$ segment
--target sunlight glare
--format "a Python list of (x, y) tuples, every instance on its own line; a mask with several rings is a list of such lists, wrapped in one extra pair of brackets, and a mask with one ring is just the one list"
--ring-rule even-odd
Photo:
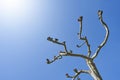
[(32, 17), (34, 13), (33, 8), (34, 10), (34, 1), (29, 0), (31, 1), (25, 0), (0, 0), (0, 18), (1, 16), (0, 21), (2, 26), (7, 29), (12, 30), (16, 30), (24, 28), (25, 27), (19, 26), (22, 25), (26, 25), (24, 24), (28, 25), (27, 24), (31, 19), (31, 15)]
[(25, 1), (23, 0), (4, 0), (0, 1), (0, 7), (2, 11), (1, 12), (5, 15), (15, 16), (16, 15), (22, 15), (22, 14), (24, 11), (25, 5)]
[(5, 8), (11, 9), (15, 9), (15, 8), (20, 6), (19, 2), (20, 4), (20, 1), (18, 0), (4, 0), (4, 4), (3, 2)]

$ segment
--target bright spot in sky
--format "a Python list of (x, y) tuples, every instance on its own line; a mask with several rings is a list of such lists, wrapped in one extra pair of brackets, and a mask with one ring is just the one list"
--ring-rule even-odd
[[(10, 28), (10, 25), (12, 29), (14, 25), (16, 28), (21, 27), (20, 25), (23, 24), (22, 27), (24, 24), (24, 26), (28, 25), (32, 25), (32, 23), (36, 25), (36, 23), (34, 22), (41, 21), (41, 24), (45, 23), (43, 21), (46, 19), (42, 16), (50, 15), (48, 13), (51, 8), (49, 9), (48, 5), (49, 5), (48, 1), (47, 3), (46, 0), (0, 0), (0, 23), (4, 24), (2, 25), (9, 28)], [(40, 20), (37, 20), (38, 19)]]
[(23, 13), (24, 12), (25, 4), (25, 0), (0, 0), (0, 7), (2, 11), (0, 11), (4, 13), (2, 14), (9, 15), (13, 16), (14, 14), (14, 16), (19, 14), (19, 15)]
[(3, 0), (3, 7), (5, 7), (7, 9), (13, 10), (17, 8), (18, 7), (20, 7), (21, 1), (17, 0)]
[(24, 21), (28, 21), (32, 19), (30, 18), (34, 15), (35, 11), (34, 12), (35, 6), (35, 1), (27, 0), (0, 0), (0, 14), (1, 20), (2, 22), (0, 23), (4, 23), (9, 25), (12, 24), (12, 25), (15, 24), (19, 23), (20, 25), (20, 22), (23, 22), (28, 23)]
[(0, 29), (7, 30), (11, 32), (15, 31), (14, 34), (22, 32), (20, 31), (23, 30), (29, 30), (29, 28), (26, 28), (31, 25), (32, 25), (33, 19), (34, 21), (35, 9), (35, 3), (37, 3), (33, 0), (0, 0), (0, 27), (1, 25)]

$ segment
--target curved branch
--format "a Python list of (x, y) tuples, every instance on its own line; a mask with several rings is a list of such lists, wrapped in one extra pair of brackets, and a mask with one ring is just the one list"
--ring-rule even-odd
[(109, 35), (109, 30), (107, 25), (103, 20), (102, 15), (103, 11), (99, 10), (98, 13), (99, 19), (101, 23), (105, 29), (106, 30), (106, 34), (104, 39), (102, 43), (100, 44), (95, 53), (92, 57), (92, 59), (96, 58), (98, 54), (101, 49), (106, 43), (108, 39)]

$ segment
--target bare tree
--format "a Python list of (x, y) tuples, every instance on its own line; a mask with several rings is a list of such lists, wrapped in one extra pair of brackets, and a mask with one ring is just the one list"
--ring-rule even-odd
[(100, 75), (98, 70), (94, 62), (94, 60), (98, 55), (98, 54), (103, 46), (105, 45), (108, 39), (109, 34), (109, 30), (107, 25), (106, 24), (103, 20), (102, 15), (103, 11), (99, 10), (98, 12), (98, 16), (100, 21), (104, 28), (106, 32), (105, 38), (104, 39), (100, 45), (99, 45), (97, 49), (93, 55), (91, 53), (91, 47), (86, 36), (82, 36), (82, 23), (83, 17), (81, 17), (83, 16), (79, 17), (78, 21), (80, 24), (80, 30), (78, 34), (80, 40), (82, 40), (85, 42), (81, 45), (77, 45), (78, 48), (82, 46), (84, 44), (86, 44), (88, 50), (88, 54), (86, 55), (80, 54), (76, 54), (71, 51), (71, 50), (69, 51), (67, 50), (66, 43), (65, 41), (61, 42), (59, 42), (59, 40), (55, 38), (56, 39), (54, 39), (50, 37), (49, 37), (46, 39), (52, 42), (63, 46), (64, 47), (64, 51), (60, 51), (58, 56), (54, 56), (53, 60), (51, 60), (47, 59), (47, 64), (53, 63), (55, 61), (59, 59), (62, 59), (63, 56), (67, 56), (78, 57), (85, 59), (88, 67), (90, 69), (88, 70), (82, 70), (74, 69), (75, 75), (71, 76), (67, 73), (66, 76), (67, 78), (71, 78), (73, 80), (80, 80), (79, 75), (83, 73), (84, 73), (88, 74), (92, 76), (94, 80), (102, 80), (102, 79), (101, 75)]

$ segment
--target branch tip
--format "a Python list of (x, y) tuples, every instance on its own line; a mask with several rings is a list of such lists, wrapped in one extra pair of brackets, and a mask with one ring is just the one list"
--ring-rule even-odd
[(103, 12), (102, 10), (98, 10), (98, 12), (99, 20), (102, 16)]
[(47, 38), (48, 41), (52, 41), (54, 39), (50, 37)]
[(78, 73), (78, 71), (75, 67), (74, 72), (77, 73)]
[(83, 20), (83, 16), (81, 16), (78, 18), (78, 22), (81, 22)]
[(67, 72), (66, 75), (67, 79), (69, 76), (69, 74)]
[(50, 60), (48, 59), (46, 59), (47, 62), (45, 63), (50, 64)]
[(66, 77), (68, 78), (72, 78), (74, 77), (70, 76), (67, 72), (66, 75)]

